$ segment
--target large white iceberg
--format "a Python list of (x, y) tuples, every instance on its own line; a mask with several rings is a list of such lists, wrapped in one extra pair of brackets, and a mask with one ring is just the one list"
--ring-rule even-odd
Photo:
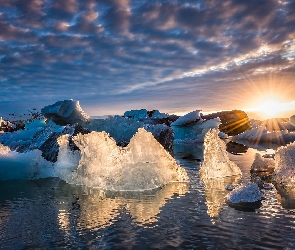
[[(79, 156), (73, 154), (69, 149), (66, 136), (64, 136), (59, 140), (61, 155), (59, 154), (57, 162), (57, 169), (59, 177), (69, 183), (85, 185), (110, 190), (147, 190), (157, 188), (171, 182), (185, 182), (189, 181), (186, 171), (176, 163), (174, 159), (150, 133), (140, 127), (137, 133), (132, 137), (128, 146), (123, 148), (115, 144), (117, 143), (104, 132), (93, 132), (83, 135), (79, 134), (73, 137), (73, 140), (80, 150), (81, 158), (79, 161)], [(70, 159), (73, 164), (63, 164), (63, 159), (68, 163)]]
[(234, 162), (230, 161), (228, 154), (226, 150), (226, 146), (225, 142), (221, 140), (218, 136), (219, 130), (217, 129), (211, 129), (205, 134), (204, 145), (204, 161), (200, 169), (200, 175), (202, 179), (215, 178), (222, 178), (230, 176), (234, 176), (237, 175), (241, 177), (242, 173), (240, 169)]

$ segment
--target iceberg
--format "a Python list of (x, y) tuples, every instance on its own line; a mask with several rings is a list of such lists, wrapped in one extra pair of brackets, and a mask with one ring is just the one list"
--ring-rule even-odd
[(82, 109), (78, 101), (70, 99), (70, 100), (59, 101), (51, 105), (45, 106), (45, 107), (41, 109), (41, 113), (43, 114), (45, 118), (51, 119), (54, 122), (59, 125), (65, 125), (70, 124), (72, 125), (76, 123), (80, 124), (80, 125), (85, 123), (91, 119)]
[(231, 136), (239, 134), (250, 129), (251, 129), (251, 124), (249, 119), (247, 115), (244, 111), (240, 110), (233, 110), (229, 111), (224, 111), (203, 115), (202, 118), (207, 120), (219, 117), (221, 121), (219, 128), (220, 131), (225, 133)]
[(211, 129), (205, 134), (204, 145), (204, 161), (200, 169), (200, 176), (203, 180), (210, 178), (222, 178), (230, 176), (242, 176), (242, 173), (240, 169), (234, 162), (230, 161), (228, 154), (226, 150), (226, 146), (225, 142), (221, 140), (218, 136), (219, 130), (217, 129)]
[(258, 143), (265, 142), (274, 143), (280, 145), (284, 145), (288, 143), (293, 142), (295, 139), (295, 134), (290, 132), (287, 130), (275, 131), (269, 132), (264, 126), (260, 126), (244, 132), (240, 134), (234, 136), (231, 138), (235, 141), (244, 141), (242, 140)]
[(42, 152), (39, 150), (34, 150), (24, 153), (20, 153), (13, 151), (11, 151), (9, 147), (0, 144), (0, 180), (5, 180), (22, 179), (31, 180), (40, 178), (55, 177), (56, 175), (52, 163), (46, 161), (42, 156)]
[(128, 145), (132, 136), (136, 133), (139, 128), (143, 128), (149, 132), (151, 132), (158, 142), (173, 156), (173, 142), (174, 134), (171, 128), (164, 124), (155, 124), (157, 125), (150, 124), (146, 124), (140, 121), (138, 121), (124, 117), (119, 116), (110, 116), (105, 119), (96, 119), (88, 123), (85, 127), (92, 131), (102, 132), (103, 131), (109, 133), (112, 138), (116, 141), (117, 145), (124, 146)]
[(254, 173), (258, 174), (260, 176), (261, 174), (265, 175), (269, 175), (270, 174), (274, 171), (274, 167), (275, 163), (274, 159), (270, 158), (266, 158), (262, 157), (258, 152), (257, 154), (256, 152), (254, 161), (252, 164), (251, 168), (251, 172)]
[(74, 142), (81, 151), (71, 152), (66, 134), (59, 138), (60, 152), (56, 163), (57, 167), (57, 173), (59, 177), (69, 183), (83, 185), (100, 188), (108, 190), (130, 190), (135, 191), (155, 189), (171, 182), (188, 182), (189, 179), (185, 170), (177, 164), (174, 159), (151, 134), (141, 127), (131, 139), (129, 144), (123, 148), (116, 145), (116, 141), (109, 136), (106, 132), (93, 132), (84, 135), (80, 134), (72, 137)]
[(285, 192), (295, 193), (295, 142), (292, 143), (278, 148), (275, 154), (275, 164), (274, 171), (272, 177), (272, 179), (275, 185), (278, 190), (282, 189)]
[(185, 126), (189, 124), (197, 122), (203, 119), (201, 119), (200, 111), (202, 110), (196, 110), (191, 112), (190, 112), (187, 114), (178, 118), (175, 122), (172, 123), (173, 126)]
[[(204, 137), (207, 131), (212, 128), (218, 128), (220, 124), (220, 119), (216, 118), (208, 120), (203, 120), (200, 115), (199, 110), (197, 110), (189, 113), (179, 118), (174, 122), (171, 125), (172, 128), (174, 132), (174, 142), (176, 143), (180, 143), (184, 142), (184, 141), (193, 143), (198, 142), (202, 142), (204, 141)], [(223, 133), (218, 132), (221, 137), (228, 137)]]
[(141, 121), (147, 119), (165, 119), (169, 117), (168, 115), (164, 113), (160, 113), (159, 110), (155, 110), (149, 111), (145, 109), (140, 109), (142, 110), (133, 110), (127, 111), (124, 113), (124, 117), (132, 118), (133, 119), (137, 121)]

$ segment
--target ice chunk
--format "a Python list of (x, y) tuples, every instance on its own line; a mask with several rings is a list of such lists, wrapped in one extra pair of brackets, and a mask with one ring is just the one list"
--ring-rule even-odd
[(254, 128), (237, 135), (233, 136), (233, 140), (237, 141), (241, 140), (245, 140), (253, 142), (268, 142), (275, 143), (279, 145), (285, 145), (286, 143), (293, 142), (295, 139), (295, 134), (293, 133), (289, 133), (288, 130), (275, 131), (269, 132), (265, 127), (261, 126), (261, 127)]
[[(93, 132), (83, 135), (79, 134), (72, 138), (81, 151), (81, 158), (77, 168), (74, 172), (75, 163), (72, 168), (63, 167), (63, 173), (59, 172), (60, 178), (70, 183), (79, 184), (110, 190), (145, 190), (154, 189), (170, 182), (185, 182), (189, 181), (186, 171), (176, 163), (174, 159), (157, 141), (152, 135), (143, 128), (139, 128), (137, 133), (132, 137), (128, 146), (124, 148), (117, 146), (115, 141), (105, 132)], [(57, 165), (60, 166), (60, 163), (64, 157), (66, 162), (72, 158), (71, 153), (64, 137), (62, 137), (60, 147), (62, 153), (58, 155)]]
[(193, 111), (183, 116), (179, 117), (176, 121), (172, 123), (172, 125), (177, 126), (183, 126), (187, 125), (191, 123), (193, 123), (200, 120), (201, 119), (200, 112), (202, 110), (197, 110)]
[[(216, 118), (206, 121), (200, 120), (197, 122), (192, 123), (184, 126), (175, 126), (173, 122), (172, 127), (175, 134), (174, 136), (174, 140), (176, 143), (180, 143), (184, 141), (198, 142), (202, 142), (204, 141), (204, 137), (208, 130), (212, 128), (218, 128), (218, 127), (220, 123), (220, 119), (219, 118)], [(225, 137), (225, 134), (222, 133), (221, 136)]]
[(259, 189), (258, 185), (255, 183), (249, 183), (245, 184), (242, 184), (235, 188), (235, 189), (225, 196), (226, 200), (231, 203), (250, 203), (260, 201), (262, 200), (262, 193)]
[(273, 180), (275, 183), (276, 187), (283, 189), (288, 192), (295, 192), (295, 142), (283, 147), (279, 147), (275, 154), (275, 167), (273, 175)]
[(155, 119), (164, 119), (169, 117), (168, 115), (164, 113), (160, 113), (159, 110), (157, 110), (147, 111), (146, 109), (142, 109), (140, 110), (134, 110), (126, 111), (124, 114), (125, 117), (128, 117), (138, 121), (148, 119), (148, 118)]
[(200, 175), (202, 179), (213, 178), (221, 178), (229, 176), (242, 175), (242, 173), (240, 169), (234, 162), (230, 161), (226, 149), (226, 145), (218, 136), (219, 129), (211, 129), (205, 134), (204, 147), (204, 161), (200, 169)]
[(265, 172), (272, 173), (274, 170), (274, 163), (275, 163), (273, 159), (271, 158), (266, 158), (262, 157), (259, 153), (256, 153), (254, 161), (251, 167), (251, 172)]
[(127, 117), (131, 118), (135, 120), (139, 120), (148, 118), (149, 117), (148, 112), (146, 109), (142, 109), (140, 110), (134, 110), (126, 111), (124, 114), (125, 117)]
[(6, 147), (0, 144), (0, 180), (24, 179), (29, 180), (41, 178), (52, 177), (56, 177), (53, 165), (45, 160), (41, 155), (41, 151), (37, 150), (33, 150), (26, 153), (18, 153), (9, 149), (9, 147)]
[(104, 131), (110, 134), (111, 137), (116, 140), (117, 145), (126, 146), (129, 142), (133, 135), (137, 132), (138, 128), (143, 128), (152, 134), (171, 155), (173, 154), (173, 138), (174, 134), (171, 128), (164, 124), (155, 124), (157, 125), (150, 124), (146, 124), (142, 122), (127, 118), (118, 116), (111, 116), (106, 119), (102, 120), (103, 119), (97, 119), (90, 122), (86, 127), (93, 131), (101, 132)]
[(76, 123), (83, 124), (89, 120), (91, 120), (91, 119), (82, 109), (79, 103), (79, 101), (76, 101), (71, 99), (69, 100), (59, 101), (51, 105), (45, 107), (41, 109), (42, 114), (47, 118), (51, 119), (54, 122), (59, 125), (74, 124)]

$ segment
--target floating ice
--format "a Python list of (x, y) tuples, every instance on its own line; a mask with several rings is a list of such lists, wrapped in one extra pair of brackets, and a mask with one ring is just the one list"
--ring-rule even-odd
[(200, 111), (202, 110), (195, 110), (197, 111), (193, 111), (183, 116), (179, 117), (176, 121), (172, 123), (172, 125), (177, 126), (185, 126), (191, 123), (197, 122), (197, 121), (201, 120)]
[(200, 169), (200, 175), (202, 179), (213, 178), (221, 178), (229, 176), (242, 175), (242, 173), (240, 169), (234, 162), (230, 161), (226, 149), (226, 145), (218, 136), (219, 129), (211, 129), (205, 134), (204, 145), (204, 161)]
[(147, 111), (146, 109), (142, 109), (140, 110), (134, 110), (126, 111), (124, 114), (125, 117), (127, 117), (131, 118), (135, 120), (142, 120), (150, 118), (153, 119), (161, 119), (168, 118), (168, 115), (164, 113), (160, 113), (159, 110)]
[(250, 203), (257, 202), (262, 200), (262, 193), (259, 189), (258, 185), (255, 183), (248, 183), (246, 184), (242, 184), (235, 188), (235, 189), (225, 196), (225, 198), (228, 202), (233, 203)]
[(294, 142), (286, 146), (280, 147), (279, 147), (275, 154), (275, 166), (273, 176), (273, 181), (274, 181), (277, 188), (283, 189), (288, 192), (294, 192), (295, 190), (295, 142)]
[(47, 118), (51, 119), (54, 122), (59, 125), (73, 124), (77, 123), (82, 124), (86, 122), (91, 119), (82, 109), (79, 103), (79, 101), (76, 101), (71, 99), (69, 100), (59, 101), (51, 105), (45, 106), (45, 107), (41, 109), (42, 114)]
[[(213, 128), (217, 129), (220, 124), (220, 120), (219, 118), (215, 118), (213, 119), (204, 121), (202, 120), (197, 121), (187, 125), (182, 125), (180, 126), (172, 124), (172, 126), (175, 136), (174, 134), (174, 139), (175, 143), (181, 143), (185, 141), (191, 142), (192, 143), (199, 142), (203, 142), (204, 140), (205, 135), (209, 129)], [(223, 133), (218, 132), (220, 133), (218, 134), (223, 137), (227, 136)]]
[[(141, 128), (139, 128), (137, 133), (132, 137), (128, 146), (124, 148), (117, 146), (115, 141), (105, 132), (93, 132), (83, 135), (79, 134), (72, 139), (81, 151), (81, 158), (76, 169), (76, 166), (79, 156), (75, 155), (69, 149), (66, 136), (61, 137), (59, 141), (60, 149), (62, 153), (58, 155), (57, 168), (63, 171), (57, 170), (59, 177), (69, 183), (85, 185), (110, 190), (147, 190), (157, 188), (171, 182), (185, 182), (189, 181), (186, 171), (176, 163), (174, 159), (157, 141), (152, 134)], [(70, 168), (68, 163), (70, 159), (73, 163)]]
[(285, 130), (269, 132), (265, 127), (261, 126), (261, 127), (254, 128), (237, 135), (233, 136), (233, 140), (237, 141), (240, 140), (245, 140), (255, 142), (268, 142), (275, 143), (280, 145), (284, 145), (295, 140), (295, 135), (294, 133), (290, 133), (289, 131), (285, 129)]
[(274, 169), (274, 163), (275, 163), (273, 159), (271, 158), (266, 158), (262, 157), (259, 153), (256, 153), (254, 161), (251, 167), (251, 172), (265, 172), (272, 173)]
[(34, 179), (50, 177), (56, 177), (53, 165), (45, 160), (41, 155), (42, 152), (38, 150), (33, 150), (26, 153), (19, 153), (11, 150), (7, 147), (0, 144), (0, 180), (25, 179), (31, 180)]

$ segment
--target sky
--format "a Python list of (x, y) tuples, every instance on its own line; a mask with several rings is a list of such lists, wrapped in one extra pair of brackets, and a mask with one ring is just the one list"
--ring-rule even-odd
[(0, 0), (0, 105), (18, 105), (23, 107), (40, 108), (60, 100), (70, 99), (79, 100), (84, 111), (91, 115), (123, 114), (125, 110), (145, 108), (150, 110), (158, 109), (162, 112), (178, 114), (200, 109), (206, 112), (220, 110), (243, 109), (252, 108), (270, 99), (289, 104), (295, 105), (295, 0), (197, 0), (193, 1), (175, 0), (164, 1), (140, 0)]

